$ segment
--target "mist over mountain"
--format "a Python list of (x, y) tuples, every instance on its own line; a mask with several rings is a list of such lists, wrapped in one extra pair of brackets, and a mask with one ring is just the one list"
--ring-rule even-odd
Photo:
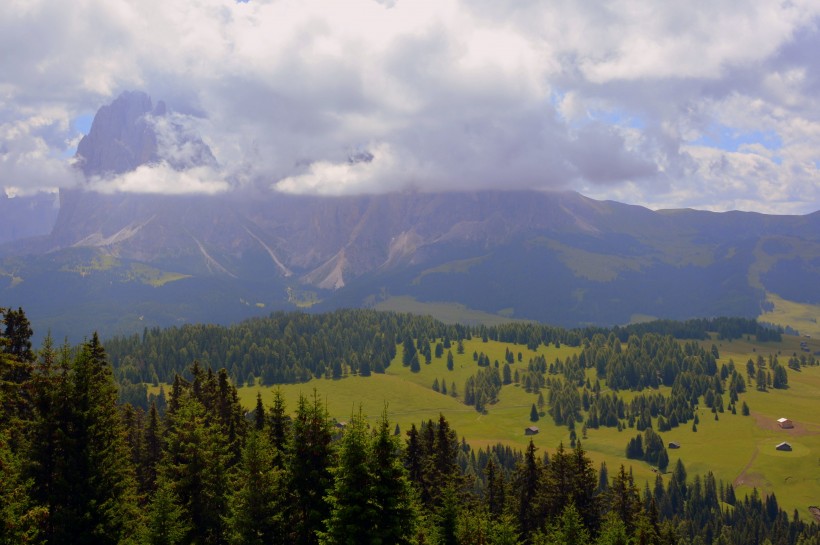
[[(4, 305), (23, 306), (39, 330), (49, 329), (59, 338), (99, 329), (106, 334), (141, 331), (143, 327), (203, 321), (228, 322), (278, 309), (373, 306), (400, 295), (422, 301), (452, 303), (506, 317), (538, 320), (564, 326), (625, 323), (643, 317), (679, 318), (725, 315), (756, 317), (769, 305), (769, 294), (809, 304), (820, 304), (820, 213), (803, 216), (773, 216), (742, 212), (716, 213), (691, 210), (655, 211), (610, 201), (596, 201), (571, 192), (501, 191), (430, 193), (407, 192), (378, 195), (327, 197), (286, 194), (259, 187), (236, 188), (224, 180), (201, 181), (219, 170), (217, 160), (206, 144), (178, 121), (161, 101), (155, 105), (145, 93), (131, 92), (100, 109), (76, 153), (86, 181), (84, 186), (61, 190), (59, 215), (49, 236), (7, 244), (0, 249), (0, 288)], [(157, 178), (164, 184), (154, 191)]]

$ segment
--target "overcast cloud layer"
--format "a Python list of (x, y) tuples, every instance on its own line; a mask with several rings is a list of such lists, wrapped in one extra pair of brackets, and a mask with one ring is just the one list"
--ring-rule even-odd
[[(820, 4), (815, 0), (769, 0), (666, 2), (517, 1), (395, 0), (290, 1), (150, 0), (6, 0), (0, 16), (0, 186), (13, 195), (84, 183), (99, 191), (166, 192), (217, 192), (248, 183), (288, 192), (336, 194), (414, 190), (501, 188), (570, 189), (591, 196), (661, 208), (741, 209), (775, 213), (808, 213), (820, 207)], [(80, 182), (70, 161), (80, 135), (75, 123), (126, 90), (142, 90), (166, 104), (211, 147), (219, 165), (176, 171), (163, 163), (115, 179)]]

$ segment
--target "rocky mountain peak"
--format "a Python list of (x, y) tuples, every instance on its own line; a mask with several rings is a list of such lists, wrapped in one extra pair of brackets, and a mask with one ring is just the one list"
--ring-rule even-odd
[(154, 109), (151, 98), (146, 93), (125, 91), (110, 104), (100, 108), (94, 118), (89, 134), (83, 137), (78, 145), (77, 156), (85, 176), (119, 174), (130, 171), (143, 164), (157, 160), (157, 140), (153, 129), (147, 119), (147, 115), (161, 116), (166, 114), (165, 104), (160, 101)]

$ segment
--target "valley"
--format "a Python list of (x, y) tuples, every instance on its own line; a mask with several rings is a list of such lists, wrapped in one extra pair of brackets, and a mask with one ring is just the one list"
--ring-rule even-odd
[[(760, 392), (751, 388), (740, 397), (752, 409), (749, 417), (723, 411), (716, 422), (710, 409), (701, 406), (697, 412), (700, 423), (695, 433), (688, 424), (661, 434), (665, 443), (678, 442), (682, 448), (669, 451), (671, 469), (680, 457), (690, 475), (712, 473), (725, 483), (733, 483), (739, 498), (756, 488), (760, 494), (775, 493), (781, 506), (790, 512), (796, 508), (802, 517), (809, 517), (808, 506), (817, 504), (818, 485), (817, 474), (820, 451), (820, 414), (816, 409), (816, 394), (820, 389), (820, 366), (803, 368), (800, 372), (789, 371), (789, 390)], [(529, 419), (531, 405), (537, 402), (537, 394), (526, 392), (520, 384), (503, 385), (497, 402), (488, 406), (486, 414), (477, 413), (474, 407), (464, 406), (462, 398), (436, 392), (431, 387), (435, 379), (456, 384), (458, 392), (477, 368), (470, 354), (481, 350), (492, 360), (502, 361), (506, 350), (522, 350), (521, 346), (474, 339), (464, 343), (465, 355), (455, 355), (455, 370), (447, 371), (445, 358), (435, 358), (416, 374), (401, 365), (401, 353), (397, 355), (384, 374), (367, 377), (350, 376), (340, 379), (316, 379), (306, 383), (239, 388), (240, 399), (247, 409), (253, 408), (258, 392), (266, 404), (270, 404), (274, 389), (280, 389), (289, 407), (294, 408), (299, 395), (310, 396), (315, 390), (326, 405), (331, 416), (340, 421), (347, 421), (360, 409), (375, 422), (386, 405), (391, 421), (398, 424), (403, 433), (415, 424), (444, 415), (458, 433), (475, 449), (501, 443), (524, 451), (531, 438), (541, 453), (554, 451), (560, 441), (569, 448), (570, 437), (566, 426), (557, 426), (547, 414), (534, 423)], [(652, 486), (656, 475), (649, 464), (626, 459), (624, 452), (628, 439), (636, 434), (634, 429), (626, 428), (622, 431), (604, 427), (588, 430), (586, 438), (582, 438), (578, 422), (578, 437), (597, 468), (603, 461), (613, 473), (621, 463), (631, 467), (640, 486), (646, 481)], [(743, 341), (715, 342), (721, 352), (720, 364), (728, 364), (730, 359), (742, 365), (751, 357), (800, 353), (797, 338), (786, 336), (781, 343), (759, 343)], [(526, 356), (543, 355), (549, 362), (577, 354), (578, 348), (568, 347), (540, 346), (536, 352), (524, 350)], [(786, 414), (797, 423), (792, 430), (781, 430), (775, 421)], [(795, 449), (791, 452), (778, 452), (773, 448), (782, 441), (789, 441)], [(541, 432), (533, 436), (525, 436), (524, 427), (536, 425)], [(628, 400), (635, 394), (626, 391), (618, 393)], [(660, 386), (658, 392), (668, 395), (671, 388)], [(595, 381), (595, 371), (587, 370), (587, 377)], [(820, 342), (813, 341), (812, 348), (820, 351)], [(604, 380), (602, 392), (608, 392)]]

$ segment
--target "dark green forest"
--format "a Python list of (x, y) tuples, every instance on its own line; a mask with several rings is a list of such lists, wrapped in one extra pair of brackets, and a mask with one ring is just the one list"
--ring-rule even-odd
[[(717, 366), (714, 352), (676, 339), (704, 339), (707, 330), (728, 337), (744, 335), (778, 336), (754, 322), (730, 319), (654, 324), (611, 329), (565, 330), (534, 324), (514, 324), (490, 328), (445, 325), (432, 319), (367, 311), (342, 311), (326, 315), (278, 314), (230, 327), (199, 326), (145, 331), (144, 335), (101, 342), (96, 333), (80, 346), (56, 345), (49, 338), (35, 351), (30, 342), (33, 332), (23, 310), (3, 309), (0, 336), (0, 543), (153, 544), (657, 544), (820, 544), (820, 527), (780, 508), (774, 495), (737, 497), (732, 486), (707, 475), (689, 475), (681, 462), (672, 467), (668, 482), (636, 483), (628, 466), (594, 468), (580, 440), (540, 453), (532, 443), (523, 453), (502, 445), (476, 450), (443, 417), (421, 422), (400, 434), (388, 415), (354, 414), (344, 426), (331, 420), (319, 396), (301, 397), (295, 407), (287, 407), (278, 391), (269, 407), (259, 401), (251, 412), (240, 406), (235, 386), (255, 377), (270, 385), (332, 375), (339, 369), (360, 375), (383, 372), (403, 342), (418, 348), (412, 357), (425, 359), (432, 342), (457, 346), (459, 340), (479, 336), (531, 347), (544, 343), (564, 343), (583, 348), (578, 357), (550, 363), (533, 357), (526, 366), (525, 388), (545, 390), (551, 419), (562, 425), (634, 427), (633, 454), (658, 457), (651, 417), (663, 416), (656, 426), (687, 423), (693, 403), (702, 402), (721, 412), (725, 392), (732, 408), (745, 387), (763, 371), (762, 388), (777, 376), (776, 362), (751, 362), (755, 376), (744, 366)], [(606, 397), (580, 372), (590, 367), (617, 390)], [(160, 398), (146, 396), (143, 382), (166, 383), (168, 392)], [(618, 388), (642, 391), (629, 405), (617, 396)], [(664, 398), (652, 389), (659, 384), (672, 386), (672, 395)]]

